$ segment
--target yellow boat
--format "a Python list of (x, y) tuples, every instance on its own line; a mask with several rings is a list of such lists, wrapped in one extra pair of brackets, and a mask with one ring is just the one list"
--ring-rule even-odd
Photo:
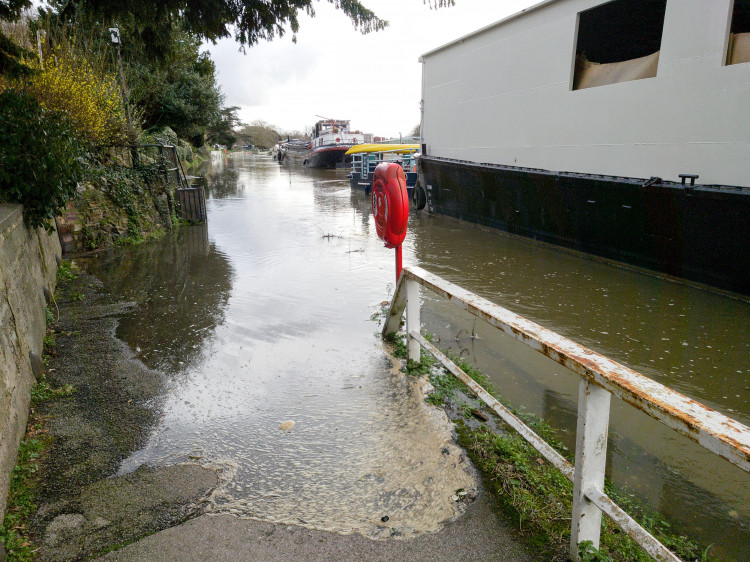
[(419, 144), (359, 144), (350, 148), (346, 153), (346, 155), (350, 155), (362, 153), (373, 153), (384, 152), (400, 154), (407, 154), (419, 150)]
[(375, 167), (382, 162), (390, 162), (397, 163), (404, 169), (407, 185), (407, 190), (411, 193), (417, 179), (416, 160), (413, 154), (421, 149), (419, 144), (358, 144), (349, 149), (345, 155), (352, 155), (352, 171), (349, 176), (351, 188), (363, 188), (368, 192), (372, 187)]

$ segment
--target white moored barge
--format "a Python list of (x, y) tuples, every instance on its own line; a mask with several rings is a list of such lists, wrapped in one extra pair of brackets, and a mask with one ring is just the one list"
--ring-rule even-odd
[(508, 232), (750, 295), (750, 0), (549, 0), (422, 55), (422, 147), (420, 181), (429, 211), (501, 229)]

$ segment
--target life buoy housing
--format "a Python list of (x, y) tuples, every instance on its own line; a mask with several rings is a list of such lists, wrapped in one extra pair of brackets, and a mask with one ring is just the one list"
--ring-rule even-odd
[(382, 162), (375, 168), (372, 192), (372, 209), (376, 227), (376, 231), (380, 239), (384, 241), (387, 248), (396, 248), (404, 241), (407, 229), (409, 202), (405, 176), (402, 167), (395, 163)]

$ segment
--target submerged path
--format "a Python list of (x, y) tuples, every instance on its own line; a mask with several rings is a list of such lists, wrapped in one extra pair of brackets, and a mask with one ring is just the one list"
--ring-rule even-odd
[[(488, 510), (478, 483), (451, 439), (449, 426), (439, 410), (426, 407), (418, 391), (392, 364), (378, 337), (373, 315), (394, 290), (393, 254), (376, 239), (367, 195), (350, 190), (343, 171), (319, 171), (281, 166), (267, 158), (239, 158), (210, 171), (209, 228), (185, 228), (175, 237), (120, 252), (88, 265), (115, 302), (130, 302), (117, 310), (117, 336), (130, 363), (137, 365), (135, 394), (128, 395), (123, 420), (143, 410), (145, 429), (133, 440), (116, 438), (117, 455), (104, 458), (113, 482), (142, 491), (134, 511), (122, 511), (110, 521), (88, 503), (100, 483), (91, 481), (79, 494), (45, 507), (39, 525), (51, 525), (59, 540), (68, 531), (97, 538), (149, 511), (158, 531), (205, 512), (211, 513), (123, 549), (117, 556), (149, 557), (159, 549), (239, 548), (226, 556), (261, 557), (264, 547), (288, 555), (298, 544), (319, 543), (309, 557), (331, 557), (338, 547), (357, 556), (371, 545), (373, 558), (412, 558), (416, 548), (466, 559), (508, 548), (508, 530)], [(750, 320), (748, 303), (418, 213), (412, 216), (404, 251), (405, 262), (418, 264), (747, 423), (747, 341), (735, 330)], [(611, 479), (665, 514), (671, 523), (731, 558), (746, 559), (749, 515), (745, 478), (690, 444), (683, 443), (657, 423), (615, 403), (609, 445)], [(444, 346), (479, 366), (514, 406), (524, 406), (560, 429), (563, 441), (573, 446), (578, 380), (529, 351), (519, 349), (425, 292), (422, 323)], [(160, 489), (160, 474), (175, 481), (183, 502), (161, 504), (148, 490)], [(477, 502), (455, 506), (450, 498), (458, 487), (480, 490)], [(489, 522), (477, 544), (461, 543), (456, 537), (471, 534), (478, 521)], [(157, 389), (139, 389), (143, 369), (160, 382)], [(91, 443), (108, 443), (92, 432), (74, 453)], [(91, 388), (98, 388), (97, 363), (89, 366)], [(202, 469), (181, 477), (182, 466)], [(217, 527), (235, 534), (229, 540)]]
[(459, 520), (448, 524), (439, 532), (420, 535), (409, 540), (370, 540), (358, 535), (343, 535), (291, 526), (242, 519), (230, 516), (203, 516), (182, 525), (161, 532), (104, 557), (108, 560), (132, 561), (149, 560), (174, 560), (176, 556), (183, 560), (401, 560), (428, 561), (510, 560), (522, 562), (535, 559), (529, 550), (518, 542), (516, 533), (509, 528), (509, 523), (493, 511), (490, 498), (483, 494)]
[[(74, 384), (77, 392), (51, 409), (58, 459), (34, 522), (42, 559), (61, 560), (88, 557), (154, 532), (162, 531), (107, 556), (119, 559), (323, 559), (426, 559), (531, 558), (510, 524), (495, 514), (473, 468), (453, 439), (445, 411), (425, 404), (417, 380), (400, 372), (376, 335), (378, 324), (371, 318), (393, 287), (393, 257), (369, 231), (369, 214), (352, 213), (349, 187), (343, 181), (303, 170), (292, 175), (270, 160), (213, 177), (220, 197), (209, 200), (209, 228), (189, 227), (173, 237), (85, 264), (94, 277), (83, 276), (61, 293), (60, 347), (54, 375), (58, 384)], [(460, 488), (469, 492), (467, 500), (453, 501)]]

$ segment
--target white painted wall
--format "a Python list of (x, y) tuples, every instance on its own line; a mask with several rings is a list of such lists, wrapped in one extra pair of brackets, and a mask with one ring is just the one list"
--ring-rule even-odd
[(429, 155), (473, 161), (566, 171), (645, 178), (655, 176), (677, 181), (679, 173), (700, 174), (698, 182), (750, 186), (750, 63), (724, 66), (732, 0), (668, 0), (657, 77), (575, 91), (571, 90), (578, 13), (604, 2), (600, 0), (557, 0), (423, 55), (423, 135)]

